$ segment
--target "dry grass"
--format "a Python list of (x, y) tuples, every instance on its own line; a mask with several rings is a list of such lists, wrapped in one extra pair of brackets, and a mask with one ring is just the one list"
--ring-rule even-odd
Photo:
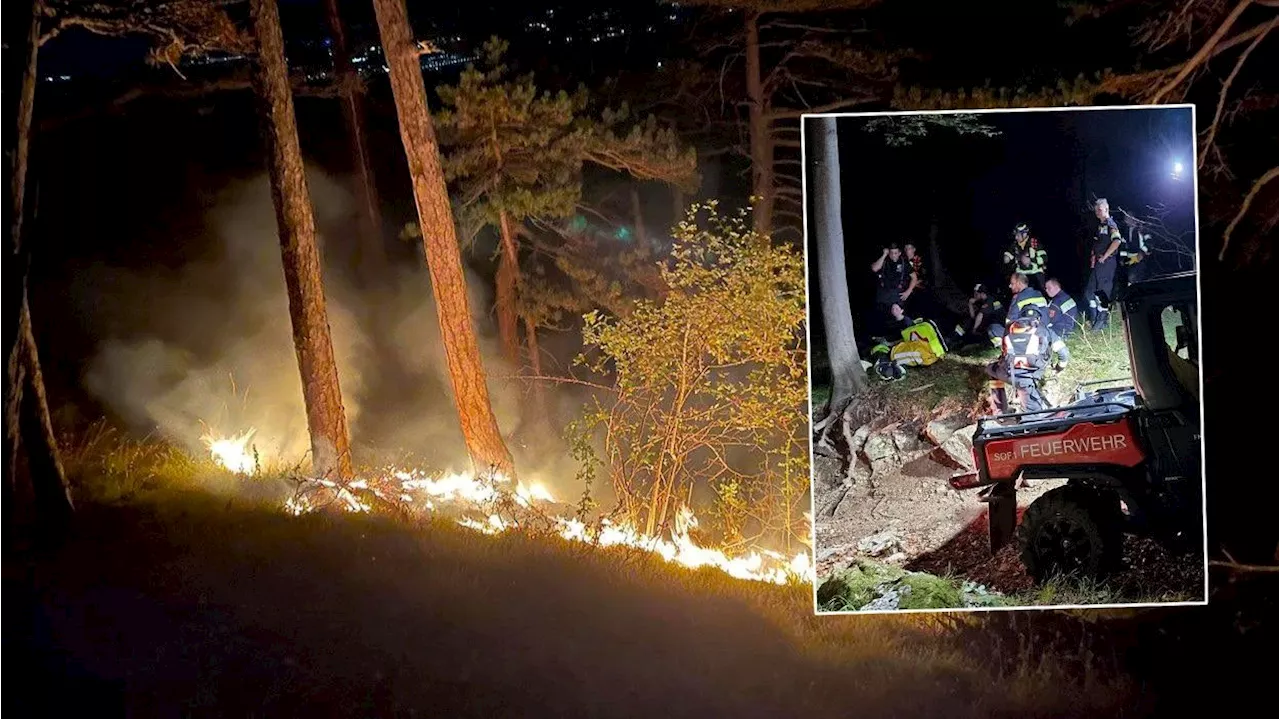
[[(1018, 648), (1018, 656), (994, 655), (957, 640), (982, 620), (944, 615), (887, 616), (814, 616), (812, 586), (777, 586), (734, 579), (714, 569), (691, 571), (631, 549), (600, 550), (550, 537), (514, 532), (496, 538), (472, 532), (442, 518), (409, 522), (382, 516), (287, 516), (272, 503), (210, 490), (227, 476), (208, 461), (153, 440), (133, 440), (101, 427), (67, 449), (67, 465), (87, 514), (107, 518), (87, 531), (83, 539), (113, 557), (111, 576), (127, 577), (145, 563), (171, 567), (184, 575), (163, 580), (184, 587), (204, 587), (210, 600), (255, 607), (255, 620), (293, 637), (308, 630), (273, 605), (308, 596), (306, 615), (361, 626), (388, 611), (411, 624), (403, 631), (417, 637), (412, 623), (436, 621), (425, 616), (398, 615), (406, 604), (439, 605), (458, 622), (486, 622), (491, 614), (502, 628), (544, 638), (513, 637), (521, 647), (534, 640), (562, 647), (556, 661), (582, 667), (610, 661), (609, 636), (616, 631), (698, 657), (719, 646), (750, 672), (765, 671), (778, 686), (754, 689), (801, 711), (872, 707), (867, 716), (918, 715), (955, 705), (952, 716), (1124, 716), (1136, 694), (1123, 676), (1094, 667), (1090, 658), (1055, 654), (1033, 641)], [(391, 631), (376, 651), (434, 651), (430, 647), (394, 648), (408, 636)], [(565, 640), (566, 625), (551, 640), (544, 622), (580, 624)], [(660, 622), (659, 640), (635, 623), (641, 615)], [(737, 692), (718, 675), (707, 678), (709, 692)], [(623, 661), (641, 661), (643, 650), (625, 650)], [(642, 668), (656, 679), (677, 669)], [(618, 621), (639, 631), (606, 629)], [(352, 662), (379, 661), (356, 652)], [(758, 661), (736, 655), (764, 651)], [(301, 587), (324, 588), (323, 594), (308, 594)], [(656, 652), (653, 663), (671, 662)], [(1010, 674), (1010, 662), (1024, 669)]]

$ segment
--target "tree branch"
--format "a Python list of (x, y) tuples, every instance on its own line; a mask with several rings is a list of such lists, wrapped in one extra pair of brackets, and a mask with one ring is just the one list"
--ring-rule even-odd
[(867, 104), (879, 98), (872, 96), (864, 96), (856, 98), (851, 98), (804, 109), (792, 109), (776, 110), (768, 114), (765, 118), (770, 122), (782, 119), (797, 119), (803, 115), (830, 112), (844, 108)]
[(1154, 93), (1149, 100), (1154, 105), (1179, 86), (1188, 76), (1211, 56), (1214, 49), (1238, 19), (1256, 0), (1241, 0), (1200, 49), (1188, 62), (1184, 63), (1174, 78)]
[(1199, 159), (1198, 166), (1203, 167), (1210, 149), (1213, 145), (1225, 105), (1229, 89), (1253, 50), (1258, 46), (1271, 30), (1276, 28), (1280, 20), (1273, 18), (1242, 53), (1237, 60), (1232, 70), (1223, 83), (1212, 122), (1206, 131), (1206, 139)]
[(1224, 232), (1222, 246), (1218, 258), (1220, 262), (1224, 259), (1228, 248), (1231, 235), (1247, 213), (1254, 199), (1263, 186), (1280, 176), (1280, 167), (1273, 167), (1255, 182), (1245, 198), (1238, 212)]

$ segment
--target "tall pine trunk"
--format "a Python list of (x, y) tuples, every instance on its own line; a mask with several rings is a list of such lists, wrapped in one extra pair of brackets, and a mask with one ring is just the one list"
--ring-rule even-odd
[(276, 0), (251, 0), (250, 7), (258, 60), (253, 77), (261, 107), (263, 130), (280, 242), (295, 349), (298, 360), (311, 443), (314, 472), (321, 476), (345, 480), (353, 475), (348, 432), (329, 327), (313, 213), (303, 167)]
[(832, 378), (831, 395), (824, 413), (827, 421), (842, 412), (854, 396), (866, 388), (868, 383), (857, 349), (852, 319), (845, 263), (840, 177), (840, 166), (836, 120), (830, 117), (807, 119), (805, 130), (809, 132), (809, 163), (813, 174), (814, 228), (816, 238), (820, 305)]
[(27, 448), (26, 454), (36, 512), (36, 516), (54, 528), (71, 514), (73, 507), (66, 482), (64, 469), (50, 415), (45, 387), (30, 315), (29, 302), (24, 298), (21, 323), (22, 387), (20, 422), (23, 426), (22, 442)]
[(0, 321), (0, 351), (4, 358), (4, 431), (0, 438), (0, 527), (12, 528), (18, 468), (18, 449), (23, 436), (19, 410), (22, 405), (22, 308), (27, 296), (27, 255), (22, 250), (23, 201), (26, 197), (28, 140), (31, 135), (31, 118), (36, 96), (36, 53), (40, 39), (40, 5), (34, 0), (21, 4), (13, 4), (4, 9), (4, 39), (10, 50), (4, 55), (4, 85), (0, 93), (5, 101), (4, 112), (0, 119), (4, 124), (5, 169), (9, 176), (9, 195), (1, 209), (6, 237), (5, 246), (0, 249)]
[(17, 474), (20, 447), (25, 448), (36, 521), (54, 529), (74, 511), (49, 414), (31, 320), (28, 296), (30, 254), (22, 240), (26, 180), (37, 75), (37, 62), (40, 33), (41, 2), (35, 0), (31, 4), (24, 47), (26, 61), (20, 71), (20, 90), (14, 107), (15, 123), (11, 146), (5, 148), (11, 159), (8, 184), (10, 214), (6, 252), (9, 266), (17, 272), (5, 283), (4, 336), (6, 355), (5, 420), (5, 507), (10, 519), (17, 518), (18, 481)]
[(749, 105), (748, 127), (752, 182), (753, 208), (753, 229), (759, 234), (768, 234), (772, 228), (774, 203), (776, 195), (772, 139), (769, 132), (762, 78), (758, 12), (745, 12), (746, 48), (746, 82)]
[(495, 309), (504, 359), (514, 367), (520, 362), (518, 292), (520, 270), (517, 245), (510, 219), (506, 212), (499, 212), (500, 248), (498, 266), (495, 281)]
[(494, 417), (468, 301), (461, 254), (429, 110), (422, 73), (403, 0), (373, 0), (374, 7), (395, 100), (403, 145), (408, 159), (424, 249), (432, 283), (455, 403), (467, 448), (477, 470), (495, 470), (514, 477), (514, 463)]
[(354, 175), (354, 193), (359, 207), (361, 238), (358, 255), (361, 259), (361, 269), (367, 279), (376, 280), (387, 268), (387, 258), (379, 199), (366, 136), (366, 112), (358, 75), (352, 65), (344, 25), (339, 6), (339, 0), (326, 0), (326, 14), (333, 40), (334, 69), (352, 156)]

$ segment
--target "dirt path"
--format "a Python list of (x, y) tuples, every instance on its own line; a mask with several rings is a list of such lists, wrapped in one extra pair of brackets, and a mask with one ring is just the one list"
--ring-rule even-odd
[[(849, 565), (856, 558), (867, 554), (858, 549), (863, 539), (890, 534), (898, 538), (893, 549), (879, 553), (880, 560), (900, 555), (893, 563), (905, 564), (947, 545), (975, 525), (982, 525), (982, 545), (966, 544), (950, 572), (920, 568), (931, 573), (952, 573), (991, 555), (985, 544), (985, 505), (977, 500), (978, 490), (956, 491), (946, 481), (956, 470), (922, 454), (905, 463), (896, 471), (880, 475), (846, 490), (838, 460), (820, 457), (815, 462), (816, 506), (826, 506), (844, 493), (833, 513), (826, 517), (820, 512), (815, 522), (817, 568), (819, 577)], [(1023, 507), (1059, 483), (1043, 482), (1019, 492), (1019, 504)], [(990, 588), (1000, 591), (1015, 590), (1007, 582)]]
[[(830, 516), (819, 512), (815, 522), (815, 553), (819, 578), (851, 564), (856, 558), (869, 555), (858, 547), (869, 538), (892, 536), (898, 540), (890, 550), (879, 552), (876, 558), (914, 570), (942, 576), (959, 576), (1002, 594), (1029, 593), (1036, 587), (1024, 569), (1012, 544), (993, 555), (988, 544), (986, 506), (977, 499), (978, 490), (955, 491), (946, 482), (955, 470), (931, 459), (927, 454), (919, 453), (896, 470), (850, 488), (845, 487), (839, 461), (819, 456), (814, 465), (816, 507), (835, 506)], [(1107, 581), (1109, 591), (1097, 593), (1096, 598), (1072, 596), (1065, 599), (1046, 592), (1042, 603), (1198, 600), (1202, 594), (1203, 568), (1199, 555), (1174, 556), (1149, 539), (1126, 537), (1124, 552), (1125, 568)], [(1036, 481), (1019, 490), (1019, 514), (1047, 491), (1062, 485), (1063, 481)]]

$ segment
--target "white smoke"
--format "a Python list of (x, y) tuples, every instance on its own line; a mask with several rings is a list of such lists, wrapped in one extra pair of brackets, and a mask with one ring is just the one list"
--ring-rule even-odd
[[(293, 344), (276, 222), (268, 180), (263, 176), (226, 188), (211, 204), (205, 220), (218, 252), (173, 270), (159, 268), (143, 273), (110, 268), (83, 279), (118, 315), (89, 365), (83, 381), (90, 392), (137, 429), (151, 431), (196, 453), (205, 451), (201, 438), (207, 431), (226, 436), (256, 428), (254, 443), (264, 460), (306, 462), (309, 443), (298, 368)], [(374, 289), (358, 287), (353, 271), (324, 247), (334, 234), (350, 231), (351, 199), (334, 179), (309, 170), (308, 181), (325, 259), (325, 282), (329, 321), (346, 415), (358, 448), (365, 446), (388, 452), (406, 452), (439, 469), (463, 469), (469, 466), (452, 399), (429, 277), (423, 262), (396, 268)], [(487, 283), (468, 272), (468, 287), (495, 414), (505, 435), (517, 434), (525, 388), (501, 357), (488, 322)], [(522, 449), (513, 441), (519, 471), (535, 473), (563, 487), (573, 473), (560, 446)], [(579, 401), (554, 391), (559, 418)], [(370, 330), (374, 318), (385, 331), (381, 344)], [(562, 420), (546, 418), (556, 436)]]

